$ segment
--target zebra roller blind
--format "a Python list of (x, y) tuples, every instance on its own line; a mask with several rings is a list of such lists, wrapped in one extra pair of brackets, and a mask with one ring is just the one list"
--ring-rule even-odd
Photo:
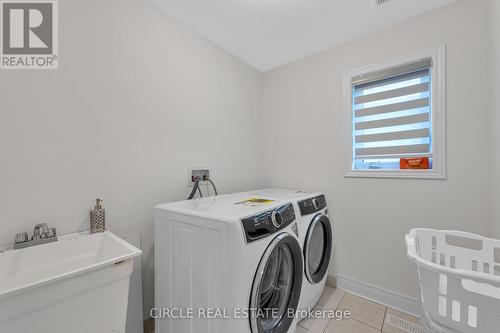
[(431, 83), (432, 58), (419, 61), (383, 71), (358, 76), (353, 78), (353, 165), (354, 169), (399, 169), (399, 159), (407, 157), (428, 157), (432, 159), (432, 108)]

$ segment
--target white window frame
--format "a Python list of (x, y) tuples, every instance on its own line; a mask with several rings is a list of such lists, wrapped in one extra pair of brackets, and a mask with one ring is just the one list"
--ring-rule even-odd
[[(343, 110), (346, 119), (345, 124), (347, 145), (349, 149), (346, 172), (344, 177), (387, 178), (407, 178), (430, 179), (446, 179), (446, 46), (442, 45), (436, 48), (414, 53), (395, 59), (351, 70), (344, 74)], [(352, 129), (353, 113), (352, 100), (353, 86), (352, 81), (354, 77), (388, 69), (424, 59), (432, 58), (433, 67), (431, 72), (432, 94), (431, 104), (432, 128), (432, 134), (433, 168), (426, 170), (406, 169), (408, 170), (398, 169), (391, 170), (385, 169), (353, 169), (353, 136)]]

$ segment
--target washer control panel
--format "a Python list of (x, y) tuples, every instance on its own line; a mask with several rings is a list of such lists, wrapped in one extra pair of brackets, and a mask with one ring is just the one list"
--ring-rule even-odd
[(255, 241), (265, 237), (285, 228), (295, 221), (296, 217), (294, 209), (292, 204), (289, 204), (267, 211), (248, 217), (241, 220), (245, 234), (247, 243)]
[(325, 195), (321, 195), (316, 197), (307, 199), (302, 201), (299, 201), (298, 203), (300, 210), (302, 216), (311, 214), (320, 211), (326, 207), (327, 206), (326, 201)]

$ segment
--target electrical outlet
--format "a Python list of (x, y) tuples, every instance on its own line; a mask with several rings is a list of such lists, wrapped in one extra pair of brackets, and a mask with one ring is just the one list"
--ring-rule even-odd
[(203, 181), (204, 175), (207, 178), (211, 177), (210, 176), (210, 169), (208, 168), (204, 168), (198, 167), (200, 168), (189, 168), (188, 177), (188, 186), (193, 186), (196, 181), (197, 176), (198, 177)]

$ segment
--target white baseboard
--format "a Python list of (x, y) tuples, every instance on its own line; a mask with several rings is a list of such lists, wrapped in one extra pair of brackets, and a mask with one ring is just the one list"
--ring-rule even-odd
[(344, 276), (339, 275), (337, 278), (337, 287), (348, 292), (373, 301), (377, 303), (382, 304), (413, 316), (418, 317), (420, 316), (420, 306), (418, 300), (399, 293), (387, 290), (379, 287)]

